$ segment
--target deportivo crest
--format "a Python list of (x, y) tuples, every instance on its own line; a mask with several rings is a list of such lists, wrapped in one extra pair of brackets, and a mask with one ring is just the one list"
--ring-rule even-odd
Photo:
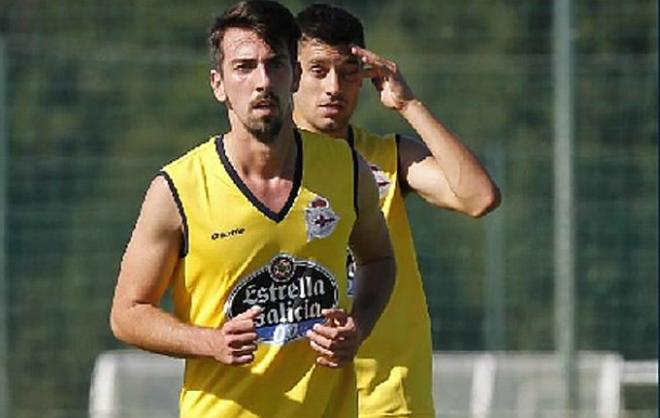
[(328, 200), (320, 196), (316, 196), (308, 205), (305, 209), (305, 220), (307, 231), (307, 236), (308, 242), (316, 238), (324, 238), (330, 235), (334, 230), (339, 220), (339, 217), (331, 208)]
[(391, 183), (389, 179), (383, 170), (382, 170), (376, 165), (372, 163), (368, 163), (371, 170), (375, 180), (378, 187), (379, 194), (379, 198), (382, 199), (384, 198), (389, 190)]
[(338, 287), (334, 276), (325, 268), (310, 260), (298, 259), (286, 254), (280, 254), (271, 259), (269, 263), (241, 280), (231, 293), (224, 307), (225, 316), (230, 319), (255, 306), (263, 307), (263, 311), (255, 320), (256, 331), (260, 342), (280, 345), (301, 338), (314, 324), (324, 322), (321, 310), (338, 307)]

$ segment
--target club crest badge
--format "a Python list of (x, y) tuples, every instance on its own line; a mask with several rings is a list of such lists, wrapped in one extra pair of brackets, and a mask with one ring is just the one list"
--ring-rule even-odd
[(385, 172), (376, 165), (369, 162), (369, 166), (371, 170), (377, 185), (379, 193), (379, 198), (382, 199), (384, 198), (389, 190), (391, 183)]
[(308, 205), (305, 209), (305, 220), (307, 231), (307, 236), (308, 242), (316, 238), (324, 238), (330, 235), (334, 230), (340, 217), (333, 211), (327, 199), (319, 196), (316, 196)]

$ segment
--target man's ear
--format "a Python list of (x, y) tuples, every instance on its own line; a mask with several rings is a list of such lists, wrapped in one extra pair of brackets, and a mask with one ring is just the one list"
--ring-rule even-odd
[(209, 79), (210, 85), (213, 91), (214, 95), (219, 102), (224, 103), (226, 100), (226, 95), (222, 78), (220, 71), (215, 69), (212, 69), (209, 74)]
[(291, 93), (295, 93), (298, 90), (301, 76), (302, 72), (302, 69), (299, 61), (297, 60), (296, 60), (293, 66), (293, 81), (291, 89)]

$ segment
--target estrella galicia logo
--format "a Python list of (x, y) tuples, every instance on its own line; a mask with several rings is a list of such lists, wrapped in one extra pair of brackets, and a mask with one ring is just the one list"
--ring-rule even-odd
[(298, 259), (286, 254), (278, 254), (266, 265), (242, 279), (230, 295), (224, 307), (226, 316), (230, 319), (256, 305), (262, 307), (263, 311), (256, 319), (256, 329), (260, 342), (282, 345), (290, 341), (303, 337), (314, 324), (323, 322), (322, 309), (338, 307), (338, 291), (336, 279), (330, 272), (320, 265), (309, 260)]

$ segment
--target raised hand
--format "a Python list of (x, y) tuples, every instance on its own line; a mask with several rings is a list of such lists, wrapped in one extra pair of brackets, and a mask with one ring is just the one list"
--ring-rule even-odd
[(311, 347), (319, 354), (316, 361), (319, 365), (332, 368), (339, 368), (344, 366), (352, 361), (358, 349), (361, 342), (358, 328), (352, 317), (341, 309), (324, 309), (322, 313), (326, 319), (323, 324), (316, 324), (312, 329), (307, 332)]
[(356, 46), (352, 46), (351, 51), (365, 65), (365, 69), (359, 74), (364, 78), (370, 78), (380, 95), (380, 99), (384, 106), (393, 110), (401, 111), (415, 98), (413, 92), (407, 84), (396, 63), (386, 59), (369, 50)]
[(249, 363), (254, 360), (254, 353), (257, 348), (257, 334), (254, 320), (263, 312), (263, 308), (259, 307), (253, 307), (238, 315), (225, 323), (215, 334), (212, 342), (215, 360), (228, 365), (241, 365)]

